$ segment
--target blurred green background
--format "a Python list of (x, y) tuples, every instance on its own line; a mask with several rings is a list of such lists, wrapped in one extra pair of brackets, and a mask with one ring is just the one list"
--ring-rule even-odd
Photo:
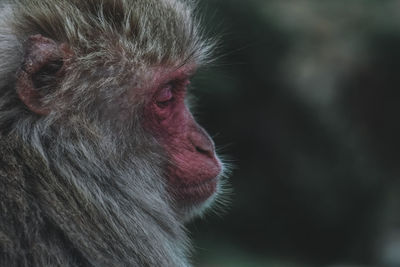
[(210, 215), (189, 225), (195, 247), (194, 266), (391, 266), (400, 266), (400, 122), (400, 1), (388, 0), (200, 0), (200, 13), (205, 14), (203, 23), (211, 34), (220, 34), (221, 43), (218, 61), (211, 67), (201, 72), (194, 82), (194, 91), (200, 103), (196, 109), (197, 117), (214, 138), (221, 151), (235, 166), (230, 182), (233, 191), (228, 211), (220, 216)]

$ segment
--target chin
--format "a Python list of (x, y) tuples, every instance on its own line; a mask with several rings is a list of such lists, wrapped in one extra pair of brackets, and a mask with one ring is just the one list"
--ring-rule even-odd
[(217, 196), (219, 191), (220, 185), (220, 180), (218, 175), (217, 177), (211, 178), (200, 183), (196, 184), (180, 186), (175, 190), (175, 194), (179, 212), (183, 218), (186, 223), (196, 217), (201, 216), (205, 211), (211, 207)]

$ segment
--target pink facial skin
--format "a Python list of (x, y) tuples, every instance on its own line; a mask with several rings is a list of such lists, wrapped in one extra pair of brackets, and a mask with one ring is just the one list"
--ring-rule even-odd
[(146, 128), (154, 134), (167, 152), (171, 162), (168, 168), (168, 183), (170, 190), (180, 202), (191, 204), (204, 202), (217, 191), (218, 176), (223, 168), (215, 154), (214, 143), (203, 128), (197, 124), (184, 101), (190, 75), (193, 69), (186, 68), (175, 71), (171, 73), (157, 73), (155, 81), (155, 85), (152, 90), (152, 97), (145, 108)]

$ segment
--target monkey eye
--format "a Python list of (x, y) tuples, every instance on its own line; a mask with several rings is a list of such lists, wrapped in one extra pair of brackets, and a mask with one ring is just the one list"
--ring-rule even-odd
[(172, 102), (174, 98), (173, 95), (173, 88), (172, 84), (167, 84), (167, 85), (163, 87), (156, 97), (156, 101), (157, 105), (161, 108), (168, 106), (168, 104)]

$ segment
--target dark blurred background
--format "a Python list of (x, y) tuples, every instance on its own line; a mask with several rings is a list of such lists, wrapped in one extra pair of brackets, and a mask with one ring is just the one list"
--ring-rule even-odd
[(200, 121), (214, 137), (221, 150), (235, 166), (230, 182), (233, 191), (228, 211), (221, 216), (209, 215), (203, 220), (193, 222), (189, 227), (193, 237), (196, 251), (193, 259), (195, 266), (385, 266), (400, 266), (400, 122), (400, 1), (393, 0), (200, 0), (200, 9), (208, 32), (220, 35), (221, 44), (218, 61), (211, 67), (201, 72), (194, 82), (194, 91), (200, 105), (196, 110)]

